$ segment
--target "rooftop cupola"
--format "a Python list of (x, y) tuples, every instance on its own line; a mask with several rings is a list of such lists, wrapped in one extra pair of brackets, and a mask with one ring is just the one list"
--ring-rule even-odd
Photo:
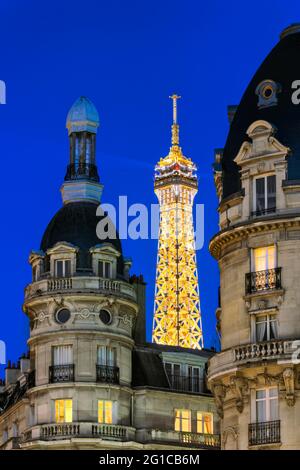
[(70, 144), (70, 157), (64, 183), (61, 190), (64, 203), (86, 200), (100, 203), (100, 200), (103, 188), (99, 181), (99, 177), (96, 162), (96, 135), (99, 124), (99, 116), (97, 110), (92, 102), (87, 97), (81, 96), (75, 102), (69, 111), (67, 116), (66, 125), (68, 132)]

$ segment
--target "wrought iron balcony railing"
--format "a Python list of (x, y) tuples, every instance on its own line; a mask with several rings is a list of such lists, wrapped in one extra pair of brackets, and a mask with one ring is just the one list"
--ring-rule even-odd
[(67, 166), (67, 171), (65, 176), (65, 180), (83, 179), (87, 177), (96, 181), (99, 181), (99, 177), (96, 165), (84, 162), (81, 162), (77, 164), (71, 164)]
[(256, 210), (257, 211), (252, 211), (251, 214), (252, 218), (254, 216), (260, 216), (267, 215), (271, 213), (275, 213), (276, 211), (276, 207), (271, 207), (271, 208)]
[(201, 381), (199, 377), (194, 377), (179, 375), (168, 375), (170, 385), (173, 390), (184, 391), (192, 392), (197, 393), (201, 393), (202, 391), (202, 385)]
[(96, 376), (97, 382), (108, 383), (118, 384), (119, 382), (119, 368), (115, 366), (101, 365), (96, 365)]
[(252, 272), (246, 274), (245, 281), (246, 294), (256, 293), (262, 291), (280, 289), (281, 287), (281, 268), (280, 267), (261, 271)]
[(281, 439), (280, 430), (280, 420), (275, 420), (277, 421), (261, 422), (253, 423), (249, 424), (249, 446), (269, 444), (280, 443)]
[(74, 364), (68, 364), (64, 365), (58, 365), (50, 366), (49, 369), (49, 382), (51, 383), (66, 382), (70, 382), (74, 381), (74, 371), (75, 367)]

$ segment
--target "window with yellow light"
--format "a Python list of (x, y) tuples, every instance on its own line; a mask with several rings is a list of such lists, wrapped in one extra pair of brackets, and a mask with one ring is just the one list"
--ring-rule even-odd
[(211, 413), (197, 411), (197, 433), (212, 434), (213, 434), (213, 414)]
[(186, 409), (175, 409), (175, 431), (190, 432), (191, 432), (191, 411)]
[(103, 424), (112, 424), (113, 420), (112, 411), (113, 406), (113, 402), (111, 401), (103, 400), (99, 400), (98, 403), (98, 423)]

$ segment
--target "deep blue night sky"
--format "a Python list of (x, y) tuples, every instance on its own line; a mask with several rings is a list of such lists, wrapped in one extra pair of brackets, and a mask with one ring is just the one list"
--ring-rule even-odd
[[(217, 346), (214, 314), (217, 303), (218, 267), (208, 252), (208, 241), (217, 230), (217, 203), (211, 166), (214, 148), (223, 147), (228, 129), (226, 105), (238, 103), (247, 84), (260, 63), (275, 44), (282, 29), (291, 23), (300, 20), (295, 15), (299, 8), (298, 1), (253, 1), (249, 3), (239, 1), (159, 0), (145, 1), (97, 0), (73, 1), (2, 0), (0, 7), (1, 28), (0, 33), (1, 54), (0, 79), (7, 83), (7, 104), (0, 107), (1, 201), (1, 293), (0, 338), (7, 343), (7, 357), (15, 361), (26, 348), (26, 340), (29, 334), (27, 318), (22, 312), (23, 288), (32, 278), (27, 258), (31, 249), (38, 249), (43, 232), (51, 218), (61, 205), (60, 189), (68, 159), (68, 140), (64, 122), (69, 108), (78, 96), (86, 95), (94, 102), (99, 112), (101, 123), (97, 141), (97, 160), (101, 181), (105, 186), (102, 202), (116, 203), (119, 195), (127, 195), (129, 203), (140, 202), (149, 205), (157, 201), (153, 191), (153, 168), (159, 158), (167, 154), (170, 143), (171, 103), (168, 97), (174, 91), (182, 95), (179, 105), (180, 136), (184, 153), (195, 161), (198, 167), (199, 189), (196, 202), (205, 204), (205, 247), (197, 253), (205, 346)], [(151, 332), (157, 241), (123, 241), (123, 252), (134, 260), (132, 272), (143, 273), (148, 284), (147, 291), (148, 340)]]

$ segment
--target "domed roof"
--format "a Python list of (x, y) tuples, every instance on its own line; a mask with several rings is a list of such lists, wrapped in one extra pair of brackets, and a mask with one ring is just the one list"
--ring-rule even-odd
[(84, 96), (80, 96), (74, 103), (70, 109), (67, 116), (66, 122), (66, 126), (69, 130), (69, 134), (72, 132), (81, 131), (85, 130), (91, 132), (96, 133), (97, 128), (99, 125), (99, 117), (98, 112), (96, 108), (90, 99)]
[[(42, 239), (40, 248), (45, 252), (52, 247), (58, 242), (67, 242), (72, 244), (79, 248), (78, 263), (78, 267), (86, 269), (91, 267), (91, 262), (89, 249), (102, 243), (97, 236), (96, 231), (96, 227), (99, 222), (104, 216), (96, 216), (96, 211), (98, 204), (90, 202), (74, 202), (65, 205), (57, 212), (48, 225)], [(117, 238), (104, 241), (110, 243), (122, 254), (122, 249), (120, 240), (117, 233)], [(121, 254), (118, 260), (118, 273), (123, 275), (123, 259)]]
[[(246, 132), (251, 123), (257, 120), (264, 120), (269, 122), (277, 129), (276, 138), (283, 144), (291, 149), (291, 154), (288, 158), (288, 180), (300, 179), (300, 105), (293, 104), (292, 99), (292, 84), (296, 79), (300, 80), (300, 25), (292, 25), (282, 33), (280, 42), (273, 49), (258, 69), (247, 88), (235, 113), (224, 148), (222, 160), (223, 180), (223, 199), (240, 190), (239, 168), (233, 160), (238, 153), (243, 142), (249, 139)], [(257, 94), (258, 86), (266, 80), (270, 80), (278, 86), (276, 102), (269, 106), (258, 106), (259, 98)]]

